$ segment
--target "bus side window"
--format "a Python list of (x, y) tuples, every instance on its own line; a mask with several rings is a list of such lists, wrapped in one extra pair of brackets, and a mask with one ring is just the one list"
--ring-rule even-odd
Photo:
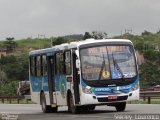
[(38, 77), (41, 76), (41, 72), (40, 69), (41, 71), (40, 66), (41, 66), (40, 63), (40, 56), (37, 56), (36, 62), (37, 74)]
[(35, 64), (34, 57), (30, 57), (30, 72), (33, 77), (35, 74)]
[(56, 74), (59, 74), (60, 72), (60, 54), (58, 52), (56, 55)]
[(65, 54), (65, 71), (67, 75), (70, 75), (71, 73), (71, 52), (70, 51), (66, 51)]
[(63, 53), (57, 53), (56, 56), (56, 74), (64, 74), (64, 57)]
[(63, 74), (64, 74), (64, 69), (65, 71), (64, 66), (64, 54), (62, 53), (60, 53), (60, 73)]
[(47, 74), (47, 69), (46, 56), (44, 54), (42, 57), (42, 66), (41, 64), (42, 70), (42, 76), (46, 76)]
[(34, 57), (34, 76), (37, 76), (37, 57)]
[(41, 55), (40, 57), (40, 73), (42, 77), (43, 75), (43, 60)]

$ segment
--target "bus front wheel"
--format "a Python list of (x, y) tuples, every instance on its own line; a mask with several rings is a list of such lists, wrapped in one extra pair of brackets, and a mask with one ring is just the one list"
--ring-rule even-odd
[(126, 106), (126, 102), (119, 102), (121, 103), (117, 103), (115, 106), (115, 107), (117, 111), (117, 112), (121, 112), (125, 110)]
[(75, 106), (74, 103), (73, 95), (71, 94), (70, 93), (69, 103), (70, 107), (69, 107), (71, 111), (71, 112), (75, 114), (79, 112), (78, 106)]

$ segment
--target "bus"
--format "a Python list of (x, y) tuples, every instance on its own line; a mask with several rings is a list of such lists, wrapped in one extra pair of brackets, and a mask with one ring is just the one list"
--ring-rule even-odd
[(68, 111), (71, 111), (73, 113), (78, 113), (85, 110), (94, 110), (96, 106), (101, 105), (114, 106), (116, 111), (124, 111), (126, 107), (126, 101), (139, 100), (139, 77), (137, 59), (134, 48), (133, 44), (130, 40), (124, 39), (101, 39), (97, 40), (93, 39), (89, 39), (81, 41), (68, 43), (54, 46), (50, 48), (36, 50), (29, 52), (30, 63), (29, 64), (29, 74), (31, 93), (31, 97), (32, 101), (41, 105), (43, 113), (52, 112), (57, 112), (59, 106), (68, 106)]

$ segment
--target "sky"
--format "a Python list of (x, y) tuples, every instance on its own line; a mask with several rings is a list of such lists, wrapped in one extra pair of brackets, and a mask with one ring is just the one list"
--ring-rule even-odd
[(149, 31), (154, 33), (160, 30), (160, 0), (0, 0), (0, 40), (4, 39), (7, 37), (13, 37), (16, 39), (20, 39), (30, 37), (36, 38), (38, 35), (44, 35), (47, 37), (53, 37), (66, 35), (71, 34), (83, 34), (86, 32), (98, 31), (105, 32), (110, 36), (119, 35), (127, 29), (132, 30), (132, 34), (141, 34), (145, 30)]

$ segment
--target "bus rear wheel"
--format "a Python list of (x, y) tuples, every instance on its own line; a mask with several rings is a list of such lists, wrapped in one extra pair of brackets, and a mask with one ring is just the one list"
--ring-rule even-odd
[(117, 111), (117, 112), (121, 112), (125, 110), (126, 106), (126, 102), (119, 102), (121, 103), (117, 103), (115, 106), (115, 107)]
[(51, 107), (50, 105), (46, 105), (46, 99), (44, 93), (42, 93), (41, 96), (41, 104), (43, 113), (50, 113), (57, 112), (58, 107)]

